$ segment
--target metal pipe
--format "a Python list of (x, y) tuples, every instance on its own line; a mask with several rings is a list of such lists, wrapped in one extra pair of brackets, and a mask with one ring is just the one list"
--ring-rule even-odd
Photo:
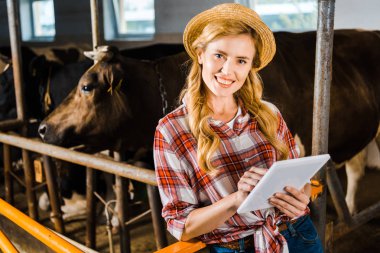
[(25, 120), (24, 103), (23, 80), (22, 71), (21, 67), (22, 67), (21, 51), (20, 44), (20, 30), (19, 5), (17, 0), (7, 0), (7, 5), (8, 19), (10, 39), (11, 46), (12, 60), (15, 93), (16, 101), (17, 115), (17, 119), (21, 120)]
[(22, 157), (23, 163), (24, 177), (26, 192), (28, 208), (28, 212), (30, 217), (36, 220), (38, 220), (37, 200), (36, 197), (35, 191), (33, 191), (34, 185), (34, 171), (32, 168), (32, 163), (30, 157), (30, 155), (28, 151), (24, 149), (22, 149)]
[(343, 191), (341, 184), (337, 175), (336, 169), (332, 162), (330, 161), (327, 168), (327, 183), (331, 197), (333, 201), (335, 208), (337, 212), (339, 221), (343, 221), (348, 224), (352, 224), (352, 217), (348, 209), (347, 203), (346, 203)]
[(110, 253), (113, 253), (114, 251), (113, 239), (112, 234), (112, 229), (111, 218), (109, 214), (109, 210), (112, 210), (109, 207), (110, 204), (115, 204), (116, 202), (116, 200), (111, 200), (107, 202), (105, 206), (106, 222), (106, 227), (108, 238)]
[(353, 219), (352, 223), (348, 224), (344, 222), (342, 222), (334, 226), (333, 233), (333, 240), (337, 240), (338, 239), (349, 232), (366, 223), (370, 220), (379, 215), (380, 211), (380, 202), (377, 202), (359, 213), (353, 217)]
[(91, 0), (91, 19), (92, 31), (92, 35), (93, 49), (96, 50), (96, 47), (99, 46), (100, 42), (100, 38), (99, 21), (98, 0)]
[[(125, 224), (129, 217), (130, 217), (130, 213), (128, 208), (130, 205), (130, 201), (129, 194), (127, 190), (128, 188), (129, 180), (116, 175), (115, 180), (116, 190), (115, 188), (116, 195), (117, 207), (117, 213), (119, 221), (119, 225), (120, 247), (120, 252), (125, 253), (131, 253), (131, 244), (130, 229)], [(114, 152), (114, 159), (119, 162), (123, 161), (122, 153), (118, 152)]]
[(0, 131), (7, 132), (5, 131), (13, 130), (17, 128), (19, 128), (24, 125), (24, 121), (19, 119), (11, 119), (7, 120), (4, 120), (0, 122)]
[[(316, 45), (316, 59), (315, 68), (314, 91), (313, 118), (312, 143), (312, 155), (323, 154), (328, 152), (328, 138), (329, 118), (330, 96), (330, 90), (332, 75), (332, 59), (333, 37), (334, 12), (335, 0), (318, 0), (318, 21)], [(326, 204), (326, 191), (324, 190), (320, 196), (316, 200), (312, 202), (311, 208), (312, 210), (313, 220), (316, 224), (317, 229), (323, 245), (325, 245)], [(326, 165), (317, 174), (314, 179), (321, 181), (323, 185), (325, 185), (326, 177)]]
[(14, 246), (6, 235), (1, 231), (0, 232), (0, 249), (2, 252), (11, 253), (17, 253), (19, 252)]
[(19, 226), (27, 232), (43, 243), (54, 251), (59, 253), (63, 252), (72, 253), (79, 253), (83, 252), (76, 247), (61, 238), (51, 231), (40, 224), (6, 202), (0, 198), (0, 214), (4, 216)]
[(47, 185), (48, 192), (51, 206), (52, 210), (52, 217), (54, 225), (56, 231), (60, 233), (65, 233), (65, 230), (62, 217), (61, 204), (61, 200), (59, 192), (57, 186), (58, 185), (57, 180), (56, 169), (50, 157), (43, 155), (43, 162)]
[(131, 219), (126, 222), (125, 223), (126, 226), (130, 226), (131, 225), (135, 222), (136, 222), (141, 219), (142, 219), (148, 215), (151, 214), (151, 209), (148, 210), (138, 215)]
[(85, 242), (86, 246), (95, 249), (96, 247), (96, 204), (95, 200), (94, 193), (96, 186), (96, 171), (89, 167), (87, 167), (86, 170), (86, 208), (87, 212), (86, 221), (86, 237)]
[(154, 231), (156, 242), (157, 248), (160, 249), (164, 248), (164, 247), (168, 246), (168, 241), (166, 235), (166, 230), (164, 222), (161, 216), (162, 205), (160, 199), (158, 188), (154, 186), (147, 185), (147, 189), (149, 200), (150, 207), (152, 211), (152, 220)]
[(43, 143), (22, 137), (6, 134), (0, 132), (0, 142), (13, 146), (29, 150), (38, 153), (47, 155), (56, 158), (77, 164), (90, 167), (98, 170), (128, 178), (152, 185), (157, 186), (156, 178), (154, 171), (150, 170), (127, 164), (120, 163), (91, 155), (48, 144)]
[(3, 146), (3, 153), (4, 167), (4, 171), (5, 191), (5, 197), (6, 201), (12, 204), (14, 203), (13, 185), (13, 181), (11, 177), (11, 170), (12, 166), (11, 161), (11, 153), (10, 146), (5, 144)]

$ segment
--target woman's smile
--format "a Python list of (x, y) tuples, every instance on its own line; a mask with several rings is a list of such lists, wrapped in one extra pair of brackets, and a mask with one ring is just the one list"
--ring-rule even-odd
[(224, 77), (215, 76), (215, 79), (219, 84), (222, 88), (228, 88), (232, 86), (234, 82), (234, 80), (223, 78)]

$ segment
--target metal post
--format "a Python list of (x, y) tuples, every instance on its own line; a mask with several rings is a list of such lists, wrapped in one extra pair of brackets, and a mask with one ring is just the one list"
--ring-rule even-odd
[(19, 6), (17, 0), (7, 0), (8, 21), (9, 25), (10, 40), (11, 44), (12, 62), (14, 81), (15, 92), (17, 109), (17, 118), (25, 121), (23, 93), (23, 79), (21, 66), (22, 66), (21, 52), (20, 43), (20, 29)]
[(11, 150), (9, 145), (4, 144), (3, 147), (4, 170), (5, 190), (5, 198), (7, 202), (13, 205), (14, 203), (13, 184), (12, 178), (10, 173), (12, 164), (11, 163)]
[[(318, 21), (316, 47), (316, 61), (315, 68), (313, 118), (312, 145), (312, 155), (322, 154), (328, 152), (328, 139), (329, 117), (330, 95), (330, 90), (332, 75), (332, 59), (334, 14), (335, 0), (318, 0)], [(318, 232), (324, 246), (325, 238), (326, 210), (326, 190), (312, 203), (311, 207), (314, 221), (316, 224)], [(325, 185), (326, 185), (326, 166), (314, 177)]]
[(164, 223), (162, 218), (161, 215), (162, 203), (161, 205), (158, 189), (156, 186), (147, 185), (147, 189), (149, 201), (149, 204), (152, 211), (152, 220), (154, 231), (157, 248), (157, 249), (161, 249), (169, 245), (168, 244), (168, 243), (166, 235), (166, 231)]
[[(17, 113), (17, 118), (23, 121), (25, 120), (24, 102), (23, 81), (22, 71), (21, 68), (22, 64), (20, 42), (20, 24), (19, 5), (17, 0), (7, 0), (7, 6), (9, 27), (13, 67), (14, 83), (16, 99)], [(36, 202), (37, 204), (35, 193), (33, 190), (33, 173), (29, 155), (27, 151), (23, 150), (22, 153), (24, 165), (25, 182), (26, 188), (26, 193), (28, 201), (28, 206), (29, 214), (32, 218), (37, 219), (38, 217)], [(22, 131), (25, 136), (27, 131), (26, 127), (23, 127)]]
[[(130, 229), (126, 226), (126, 222), (130, 216), (128, 211), (129, 205), (129, 195), (127, 189), (128, 184), (129, 180), (125, 178), (119, 176), (115, 176), (116, 184), (116, 194), (118, 210), (117, 210), (119, 221), (120, 248), (120, 253), (131, 253), (131, 247)], [(120, 152), (114, 152), (114, 160), (119, 162), (123, 160)]]
[(86, 167), (86, 207), (87, 211), (86, 224), (86, 246), (95, 249), (96, 247), (96, 205), (94, 193), (96, 186), (96, 171), (89, 167)]
[(100, 41), (99, 20), (98, 1), (96, 0), (91, 0), (91, 17), (92, 29), (92, 33), (93, 49), (95, 50), (98, 45), (99, 47)]
[(63, 225), (61, 206), (61, 200), (57, 185), (57, 176), (56, 169), (50, 157), (43, 155), (43, 162), (47, 185), (50, 202), (52, 210), (52, 217), (54, 225), (56, 231), (62, 234), (65, 233), (64, 224)]

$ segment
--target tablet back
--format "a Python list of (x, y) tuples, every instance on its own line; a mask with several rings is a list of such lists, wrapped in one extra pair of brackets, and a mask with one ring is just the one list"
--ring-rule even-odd
[(243, 213), (273, 207), (267, 200), (277, 192), (285, 192), (284, 189), (287, 186), (291, 186), (300, 189), (307, 183), (308, 183), (315, 173), (330, 159), (330, 155), (326, 154), (286, 160), (275, 162), (264, 176), (250, 193), (245, 200), (240, 206), (237, 211), (239, 213)]

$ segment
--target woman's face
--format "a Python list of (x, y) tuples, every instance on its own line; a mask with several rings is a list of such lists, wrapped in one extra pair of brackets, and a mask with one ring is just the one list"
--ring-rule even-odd
[(214, 98), (233, 97), (233, 94), (242, 87), (252, 67), (252, 62), (256, 52), (253, 39), (247, 34), (224, 36), (209, 43), (205, 49), (199, 51), (198, 56), (198, 60), (202, 67), (202, 78), (208, 89), (208, 95)]

